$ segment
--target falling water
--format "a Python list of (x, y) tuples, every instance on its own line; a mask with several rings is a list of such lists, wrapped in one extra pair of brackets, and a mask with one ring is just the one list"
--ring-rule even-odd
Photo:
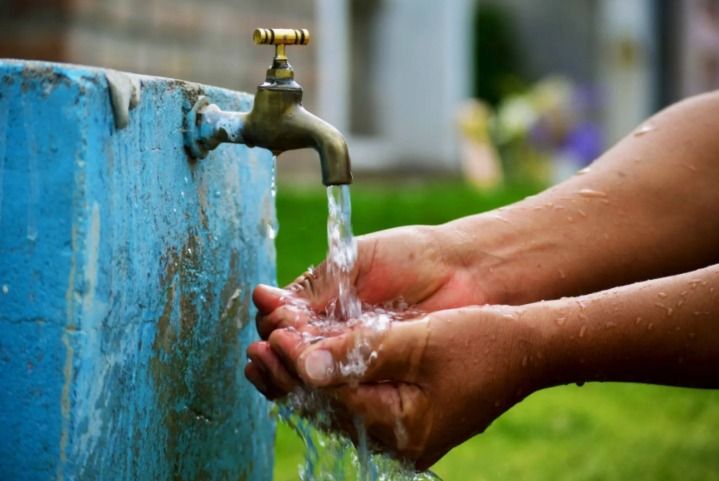
[(329, 274), (337, 282), (338, 292), (336, 310), (336, 316), (340, 320), (358, 319), (362, 312), (362, 306), (353, 288), (351, 276), (357, 257), (357, 246), (352, 234), (351, 217), (351, 202), (349, 185), (327, 187), (328, 211), (327, 233), (328, 243), (328, 254), (327, 258)]
[(271, 240), (275, 239), (279, 231), (279, 226), (275, 210), (277, 189), (276, 184), (276, 167), (277, 159), (274, 155), (272, 159), (271, 176), (271, 185), (270, 196), (265, 197), (262, 214), (264, 231), (267, 238)]
[[(431, 472), (417, 473), (410, 467), (385, 455), (371, 453), (366, 429), (360, 416), (353, 419), (357, 438), (356, 447), (344, 436), (331, 431), (332, 408), (327, 398), (319, 391), (312, 391), (302, 388), (290, 394), (285, 402), (278, 407), (278, 417), (287, 423), (301, 438), (305, 446), (305, 461), (299, 472), (302, 481), (416, 481), (435, 480), (440, 479)], [(337, 287), (337, 297), (330, 302), (323, 316), (308, 312), (314, 325), (327, 335), (350, 325), (379, 330), (388, 329), (392, 322), (416, 315), (417, 311), (410, 310), (401, 302), (396, 302), (391, 306), (372, 306), (361, 303), (354, 288), (352, 275), (357, 257), (357, 245), (352, 233), (351, 216), (351, 203), (349, 186), (331, 186), (327, 188), (328, 210), (327, 234), (328, 238), (327, 272)], [(370, 356), (377, 356), (360, 338), (356, 347), (340, 367), (342, 374), (350, 376), (360, 376), (364, 373)]]

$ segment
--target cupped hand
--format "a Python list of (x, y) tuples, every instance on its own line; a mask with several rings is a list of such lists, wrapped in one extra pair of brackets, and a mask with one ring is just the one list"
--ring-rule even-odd
[[(407, 226), (378, 232), (357, 238), (357, 260), (351, 274), (351, 282), (357, 296), (364, 304), (381, 305), (398, 301), (425, 312), (461, 306), (494, 302), (483, 285), (489, 282), (489, 273), (482, 273), (470, 259), (472, 254), (465, 251), (470, 243), (462, 242), (462, 234), (445, 227)], [(337, 280), (330, 275), (326, 260), (315, 269), (311, 269), (299, 277), (283, 290), (260, 284), (255, 290), (252, 297), (258, 309), (257, 328), (263, 341), (252, 344), (248, 350), (249, 362), (245, 370), (246, 376), (270, 399), (282, 397), (297, 385), (298, 380), (273, 353), (267, 339), (276, 328), (294, 327), (310, 334), (315, 333), (307, 321), (315, 314), (322, 315), (337, 295)]]
[[(531, 323), (523, 319), (518, 308), (502, 306), (484, 306), (438, 311), (414, 320), (394, 323), (382, 332), (361, 327), (313, 343), (294, 328), (277, 329), (270, 335), (268, 347), (281, 358), (291, 374), (305, 385), (327, 395), (335, 405), (336, 426), (345, 429), (352, 425), (351, 416), (363, 418), (371, 442), (383, 450), (414, 463), (418, 469), (426, 469), (453, 447), (483, 430), (498, 416), (540, 386), (545, 368), (538, 331)], [(271, 381), (280, 386), (289, 381), (275, 375), (270, 366)], [(355, 360), (368, 359), (365, 372), (357, 372)]]
[[(459, 237), (443, 226), (408, 226), (378, 232), (357, 238), (357, 258), (354, 268), (350, 274), (352, 286), (360, 300), (366, 304), (381, 305), (398, 301), (426, 312), (468, 305), (482, 304), (493, 301), (482, 284), (487, 281), (486, 276), (478, 275), (478, 268), (469, 260), (471, 253), (462, 251), (467, 248), (465, 243), (453, 242)], [(261, 337), (266, 338), (275, 326), (267, 316), (277, 309), (289, 304), (303, 303), (314, 312), (323, 313), (331, 301), (337, 297), (337, 280), (330, 274), (329, 263), (325, 261), (316, 268), (308, 270), (283, 290), (260, 284), (253, 293), (253, 299), (258, 309), (259, 328)]]

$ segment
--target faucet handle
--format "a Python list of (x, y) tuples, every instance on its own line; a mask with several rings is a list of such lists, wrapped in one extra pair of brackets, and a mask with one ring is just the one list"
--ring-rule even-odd
[(266, 83), (275, 84), (291, 85), (294, 88), (300, 88), (294, 81), (294, 73), (292, 68), (287, 59), (285, 48), (286, 45), (307, 45), (310, 40), (310, 32), (306, 29), (256, 28), (253, 34), (253, 40), (255, 44), (275, 45), (275, 53), (271, 67), (267, 70)]
[(253, 34), (253, 40), (255, 44), (276, 45), (307, 45), (310, 40), (310, 32), (306, 29), (291, 29), (269, 28), (256, 28)]

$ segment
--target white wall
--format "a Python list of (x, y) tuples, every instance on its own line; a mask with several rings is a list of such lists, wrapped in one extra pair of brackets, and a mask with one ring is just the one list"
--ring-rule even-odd
[(604, 111), (604, 123), (608, 144), (616, 142), (652, 113), (654, 107), (655, 87), (653, 73), (655, 69), (655, 55), (652, 26), (653, 13), (651, 0), (603, 0), (600, 4), (598, 23), (601, 44), (598, 70), (602, 88)]
[(468, 95), (471, 68), (469, 46), (472, 0), (385, 0), (380, 2), (381, 14), (374, 25), (375, 38), (367, 46), (374, 49), (370, 56), (375, 63), (367, 77), (377, 110), (375, 117), (378, 122), (376, 135), (361, 137), (353, 135), (349, 130), (351, 83), (348, 73), (352, 71), (349, 40), (351, 22), (349, 0), (316, 0), (318, 39), (316, 47), (318, 52), (319, 113), (348, 134), (354, 167), (377, 169), (411, 166), (427, 169), (454, 169), (458, 165), (454, 124), (457, 104)]

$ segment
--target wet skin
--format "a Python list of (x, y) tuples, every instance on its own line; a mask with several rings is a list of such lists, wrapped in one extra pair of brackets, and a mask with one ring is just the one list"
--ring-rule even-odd
[[(719, 388), (719, 281), (719, 216), (715, 215), (719, 200), (719, 94), (709, 94), (683, 101), (647, 120), (653, 128), (639, 136), (631, 134), (594, 163), (588, 171), (538, 195), (507, 207), (434, 227), (406, 227), (360, 237), (358, 264), (353, 277), (359, 295), (365, 302), (380, 303), (402, 297), (428, 314), (396, 324), (382, 334), (366, 334), (378, 355), (360, 380), (339, 377), (337, 366), (361, 333), (350, 330), (311, 345), (302, 342), (301, 331), (310, 330), (304, 310), (288, 304), (281, 290), (259, 285), (253, 296), (258, 309), (258, 328), (263, 340), (249, 347), (246, 375), (268, 398), (280, 398), (299, 384), (320, 388), (334, 398), (340, 412), (362, 414), (370, 436), (379, 445), (425, 469), (455, 445), (486, 428), (496, 417), (535, 390), (568, 382), (623, 381)], [(309, 308), (320, 313), (334, 293), (322, 269), (301, 277), (289, 287), (294, 297), (304, 300)]]

